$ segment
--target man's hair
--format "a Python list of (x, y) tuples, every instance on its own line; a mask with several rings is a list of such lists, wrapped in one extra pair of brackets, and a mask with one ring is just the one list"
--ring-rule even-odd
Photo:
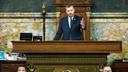
[(73, 5), (69, 4), (65, 6), (65, 8), (74, 7)]
[(17, 72), (18, 70), (18, 68), (23, 67), (25, 68), (26, 72), (27, 72), (27, 68), (26, 65), (19, 65), (17, 68)]

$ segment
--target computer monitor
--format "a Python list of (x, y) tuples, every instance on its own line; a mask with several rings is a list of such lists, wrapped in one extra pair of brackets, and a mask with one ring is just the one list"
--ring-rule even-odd
[(4, 51), (0, 51), (0, 60), (5, 60), (5, 52)]
[(33, 38), (32, 33), (20, 33), (20, 40), (30, 40), (30, 42)]
[(33, 41), (42, 41), (42, 36), (33, 36)]

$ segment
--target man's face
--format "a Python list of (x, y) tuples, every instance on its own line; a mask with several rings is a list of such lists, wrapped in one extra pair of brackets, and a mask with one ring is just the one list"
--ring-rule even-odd
[(68, 16), (74, 16), (74, 14), (75, 10), (73, 6), (68, 7), (66, 8), (66, 12)]

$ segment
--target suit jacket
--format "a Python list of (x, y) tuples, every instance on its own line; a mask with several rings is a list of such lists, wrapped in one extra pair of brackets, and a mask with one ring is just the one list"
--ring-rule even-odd
[(70, 29), (69, 27), (68, 20), (68, 16), (65, 17), (61, 19), (59, 25), (58, 32), (57, 32), (55, 37), (54, 40), (59, 40), (61, 37), (63, 33), (63, 40), (83, 40), (83, 35), (81, 29), (80, 20), (81, 22), (82, 17), (77, 16), (75, 15), (72, 22), (71, 27)]

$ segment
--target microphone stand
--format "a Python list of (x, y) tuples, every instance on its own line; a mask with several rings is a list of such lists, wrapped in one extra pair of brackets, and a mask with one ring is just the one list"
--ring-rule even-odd
[(46, 34), (45, 27), (45, 14), (46, 16), (45, 4), (43, 4), (42, 9), (43, 21), (43, 38), (45, 42), (45, 32)]

